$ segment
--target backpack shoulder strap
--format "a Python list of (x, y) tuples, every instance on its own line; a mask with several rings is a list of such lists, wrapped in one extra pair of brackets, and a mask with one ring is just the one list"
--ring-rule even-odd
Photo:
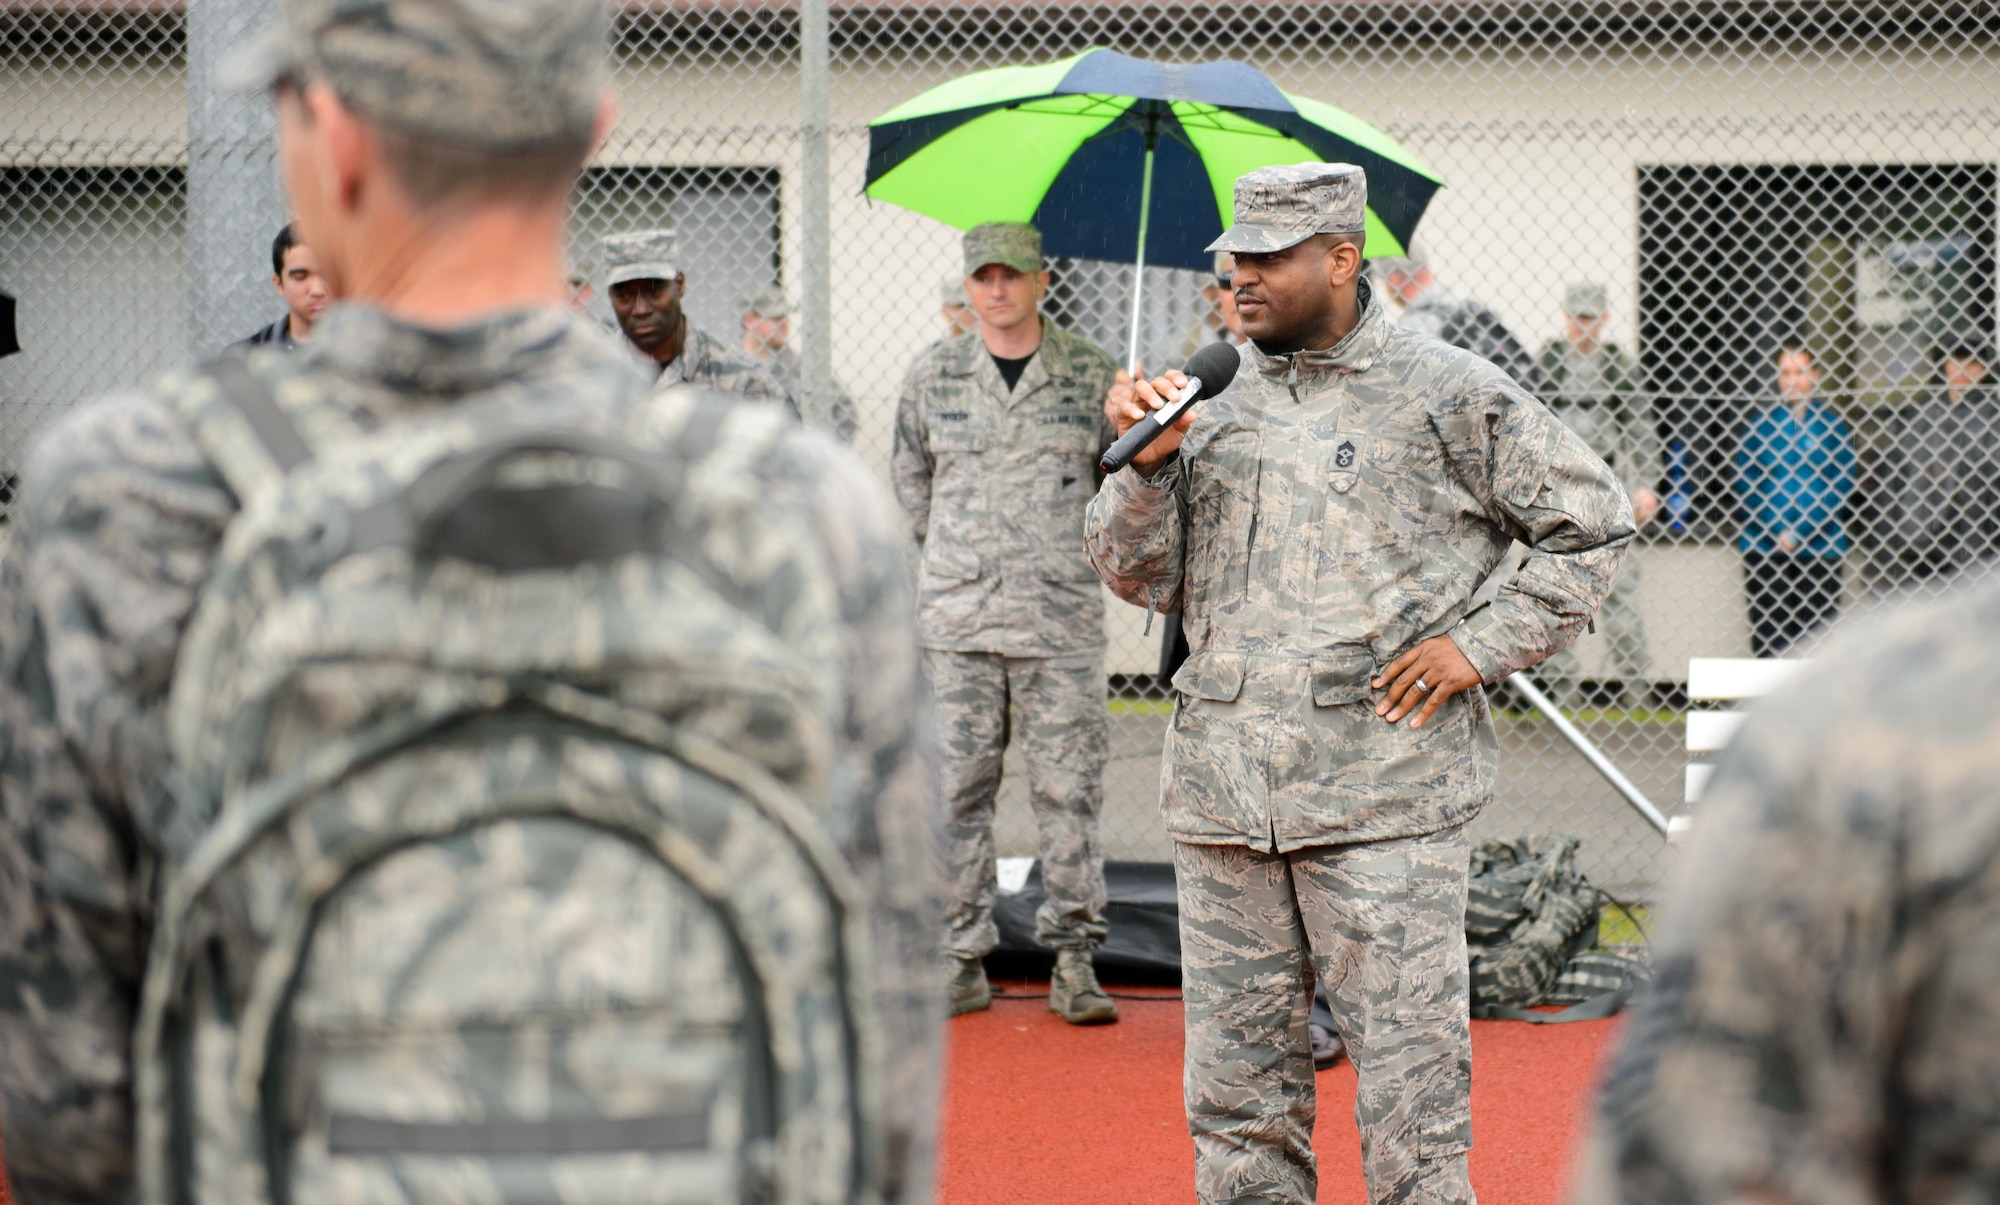
[(193, 435), (242, 506), (281, 483), (290, 473), (314, 460), (312, 448), (276, 397), (271, 376), (284, 377), (292, 367), (281, 362), (290, 354), (255, 351), (250, 355), (226, 355), (201, 364), (194, 372), (190, 387), (177, 391), (176, 404)]
[(233, 406), (278, 468), (286, 474), (312, 459), (312, 451), (290, 419), (279, 406), (270, 387), (252, 371), (242, 357), (222, 357), (207, 365), (207, 371), (221, 389), (226, 400)]

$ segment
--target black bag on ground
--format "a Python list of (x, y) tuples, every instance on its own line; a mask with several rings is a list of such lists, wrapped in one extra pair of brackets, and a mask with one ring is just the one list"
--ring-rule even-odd
[[(1579, 839), (1571, 835), (1484, 841), (1472, 852), (1466, 920), (1473, 1017), (1485, 1019), (1514, 1019), (1544, 1024), (1613, 1016), (1651, 972), (1643, 947), (1608, 949), (1597, 946), (1602, 895), (1575, 866)], [(1573, 1006), (1554, 1014), (1529, 1011), (1536, 1005), (1564, 1003)]]

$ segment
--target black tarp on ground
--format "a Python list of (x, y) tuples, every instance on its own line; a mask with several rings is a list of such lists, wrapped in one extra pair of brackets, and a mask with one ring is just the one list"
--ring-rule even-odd
[[(1103, 978), (1126, 981), (1178, 981), (1180, 964), (1174, 867), (1166, 863), (1109, 861), (1104, 865), (1108, 897), (1106, 916), (1109, 931), (1106, 944), (1097, 951), (1094, 961)], [(1001, 944), (990, 962), (1045, 976), (1054, 954), (1035, 939), (1035, 912), (1045, 898), (1039, 859), (1021, 891), (997, 895), (995, 913)]]
[[(1104, 865), (1108, 899), (1106, 911), (1108, 937), (1092, 961), (1105, 982), (1178, 983), (1180, 975), (1176, 883), (1171, 863), (1109, 861)], [(986, 960), (992, 972), (1045, 978), (1054, 955), (1035, 939), (1035, 912), (1045, 898), (1040, 863), (1036, 860), (1021, 891), (997, 893), (995, 911), (1001, 946)], [(1335, 1027), (1322, 987), (1316, 991), (1310, 1019), (1331, 1034)]]

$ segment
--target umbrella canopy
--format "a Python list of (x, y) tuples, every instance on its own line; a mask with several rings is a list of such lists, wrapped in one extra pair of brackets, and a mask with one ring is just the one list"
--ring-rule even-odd
[(1365, 168), (1369, 185), (1367, 256), (1402, 255), (1440, 181), (1384, 133), (1337, 107), (1286, 93), (1249, 65), (1229, 60), (1193, 65), (1158, 64), (1098, 48), (1055, 63), (983, 71), (935, 87), (873, 121), (866, 193), (965, 230), (986, 221), (1029, 221), (1041, 228), (1047, 254), (1208, 270), (1212, 258), (1204, 249), (1232, 220), (1234, 180), (1257, 167), (1313, 161), (1348, 162)]

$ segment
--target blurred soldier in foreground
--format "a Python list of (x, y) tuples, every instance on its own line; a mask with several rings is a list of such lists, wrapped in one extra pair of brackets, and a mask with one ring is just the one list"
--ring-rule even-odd
[[(1186, 1016), (1185, 1087), (1200, 1201), (1308, 1204), (1316, 1198), (1307, 960), (1316, 972), (1359, 1078), (1356, 1111), (1371, 1202), (1470, 1202), (1470, 1056), (1465, 921), (1469, 851), (1464, 827), (1492, 797), (1497, 745), (1482, 685), (1533, 665), (1573, 640), (1609, 591), (1632, 535), (1630, 504), (1607, 466), (1510, 377), (1488, 361), (1393, 324), (1361, 274), (1367, 181), (1351, 164), (1304, 164), (1255, 170), (1236, 181), (1235, 223), (1214, 246), (1235, 253), (1234, 294), (1250, 342), (1230, 388), (1192, 411), (1104, 485), (1088, 509), (1086, 544), (1103, 581), (1123, 599), (1155, 611), (1181, 609), (1192, 654), (1172, 682), (1179, 698), (1164, 749), (1162, 811), (1175, 847)], [(1490, 604), (1471, 610), (1475, 591), (1519, 539), (1531, 552)], [(1139, 386), (1119, 425), (1127, 429), (1184, 379), (1175, 373)]]
[(618, 324), (632, 345), (658, 365), (657, 387), (664, 389), (684, 383), (753, 400), (783, 404), (796, 420), (800, 413), (795, 399), (757, 363), (690, 323), (683, 307), (686, 290), (685, 274), (677, 264), (674, 231), (661, 229), (607, 236), (602, 243), (607, 289)]
[(1995, 1042), (1994, 1002), (2000, 999), (2000, 613), (2000, 590), (1989, 584), (1951, 602), (1915, 608), (1826, 643), (1807, 672), (1756, 708), (1716, 770), (1676, 874), (1653, 946), (1654, 979), (1621, 1030), (1605, 1076), (1576, 1196), (1577, 1205), (1722, 1205), (1732, 1203), (1988, 1202), (2000, 1197), (2000, 1043)]
[(1886, 588), (1911, 587), (1949, 578), (1991, 557), (2000, 544), (2000, 405), (1986, 381), (1987, 353), (1974, 345), (1960, 343), (1942, 357), (1937, 387), (1899, 413), (1893, 442), (1884, 465), (1876, 573), (1878, 583)]
[[(745, 297), (742, 302), (742, 327), (741, 350), (751, 361), (764, 369), (802, 408), (805, 404), (800, 356), (789, 344), (789, 306), (782, 292), (772, 286)], [(828, 426), (844, 442), (851, 443), (857, 426), (857, 419), (851, 397), (838, 382), (829, 382), (832, 396)]]
[(286, 305), (287, 315), (242, 341), (239, 347), (274, 346), (291, 350), (310, 337), (316, 320), (331, 301), (331, 294), (312, 249), (297, 241), (292, 223), (287, 223), (274, 238), (272, 249), (272, 284)]
[[(280, 0), (275, 28), (234, 59), (236, 83), (274, 97), (281, 172), (304, 240), (339, 298), (296, 354), (256, 350), (77, 407), (29, 458), (0, 589), (0, 1075), (7, 1170), (19, 1205), (127, 1205), (140, 1183), (146, 1201), (603, 1199), (677, 1188), (705, 1200), (928, 1200), (939, 1026), (931, 753), (895, 506), (858, 459), (777, 416), (683, 390), (661, 396), (624, 346), (568, 309), (561, 238), (572, 182), (613, 117), (604, 64), (609, 15), (601, 0), (395, 0), (364, 6)], [(777, 900), (810, 879), (835, 885), (876, 954), (866, 965), (878, 1031), (820, 1032), (795, 1057), (822, 1071), (858, 1048), (887, 1058), (772, 1102), (738, 1061), (761, 1040), (711, 894)], [(803, 940), (760, 969), (772, 977), (835, 940), (794, 911)], [(291, 967), (277, 1011), (265, 1011), (274, 965)], [(760, 1116), (807, 1140), (780, 1150)], [(775, 991), (759, 1016), (769, 1026), (792, 1002)], [(827, 983), (788, 983), (826, 1008)]]
[(1048, 284), (1038, 231), (1023, 223), (990, 223), (964, 235), (965, 291), (981, 315), (978, 330), (931, 346), (908, 371), (899, 403), (892, 466), (893, 483), (922, 548), (918, 616), (938, 709), (948, 824), (949, 902), (946, 949), (956, 962), (950, 989), (954, 1014), (986, 1008), (992, 998), (981, 960), (996, 947), (993, 811), (1010, 734), (1020, 742), (1028, 772), (1046, 900), (1037, 913), (1037, 937), (1057, 952), (1049, 1007), (1072, 1024), (1113, 1022), (1117, 1009), (1095, 980), (1091, 951), (1104, 940), (1106, 895), (1099, 824), (1108, 740), (1103, 597), (1080, 542), (1083, 515), (1110, 432), (1100, 407), (1114, 370), (1108, 353), (1048, 322), (1038, 309)]
[(944, 282), (940, 289), (940, 312), (946, 323), (946, 340), (976, 331), (979, 324), (979, 318), (968, 300), (962, 278), (953, 278)]
[(1400, 325), (1468, 351), (1499, 366), (1527, 391), (1537, 394), (1542, 386), (1532, 357), (1496, 314), (1477, 301), (1461, 298), (1435, 279), (1425, 252), (1413, 246), (1404, 257), (1385, 257), (1374, 262), (1375, 278), (1380, 281), (1389, 301), (1401, 307)]
[[(1607, 290), (1602, 285), (1574, 285), (1564, 292), (1564, 337), (1543, 347), (1540, 360), (1544, 402), (1618, 475), (1632, 501), (1636, 526), (1642, 528), (1661, 510), (1657, 489), (1664, 473), (1664, 454), (1650, 397), (1639, 389), (1633, 363), (1620, 347), (1608, 341), (1609, 311)], [(1596, 625), (1610, 645), (1609, 675), (1618, 682), (1615, 705), (1640, 708), (1648, 704), (1646, 684), (1652, 662), (1639, 606), (1640, 568), (1637, 558), (1628, 556), (1617, 582), (1598, 615)], [(1572, 710), (1582, 706), (1580, 658), (1572, 647), (1549, 658), (1540, 675), (1556, 688), (1557, 698)]]

